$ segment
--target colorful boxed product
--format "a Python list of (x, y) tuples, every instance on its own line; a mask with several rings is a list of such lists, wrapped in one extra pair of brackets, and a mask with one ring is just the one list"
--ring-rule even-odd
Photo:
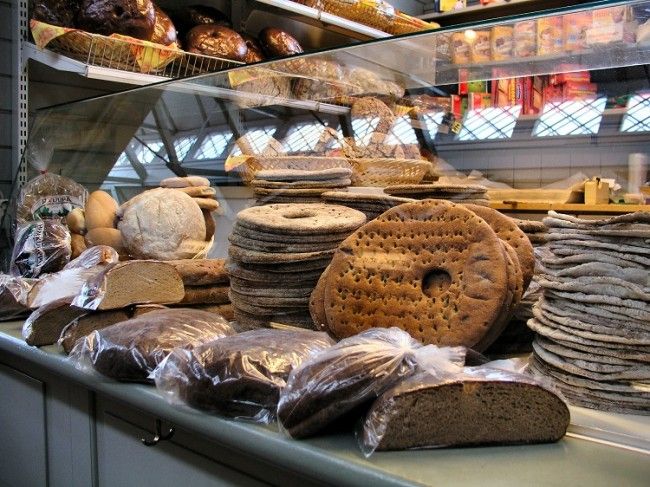
[(514, 28), (510, 26), (494, 26), (491, 31), (491, 47), (492, 59), (497, 61), (510, 59), (513, 55), (514, 35)]
[(513, 30), (514, 48), (514, 57), (527, 57), (534, 56), (537, 50), (536, 21), (522, 21), (514, 24)]
[(470, 58), (473, 63), (489, 62), (491, 59), (491, 44), (490, 40), (491, 34), (490, 30), (479, 30), (475, 31), (476, 36), (474, 40), (470, 45)]
[(562, 52), (563, 42), (563, 24), (562, 17), (546, 17), (538, 20), (537, 23), (537, 54), (541, 56), (557, 54)]
[(573, 52), (581, 51), (587, 49), (587, 32), (592, 26), (593, 19), (592, 12), (577, 12), (579, 13), (568, 14), (563, 17), (564, 47), (566, 51)]
[(492, 107), (492, 97), (491, 93), (469, 93), (468, 98), (468, 109), (473, 110), (482, 109)]
[(470, 55), (471, 45), (470, 41), (464, 32), (454, 32), (451, 37), (451, 50), (452, 62), (455, 64), (466, 64), (470, 62)]

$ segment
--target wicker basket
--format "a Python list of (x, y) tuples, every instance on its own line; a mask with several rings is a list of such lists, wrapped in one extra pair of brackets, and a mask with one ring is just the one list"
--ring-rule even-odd
[(353, 170), (352, 181), (353, 185), (358, 186), (368, 186), (385, 187), (389, 185), (402, 184), (418, 184), (431, 169), (431, 163), (427, 161), (411, 159), (387, 159), (355, 158), (349, 160)]
[(395, 17), (390, 23), (387, 28), (383, 30), (388, 33), (395, 35), (405, 34), (427, 30), (437, 29), (441, 26), (436, 23), (432, 23), (398, 12)]
[[(254, 156), (235, 156), (228, 159), (236, 159), (240, 163), (235, 163), (233, 169), (238, 172), (245, 183), (249, 184), (259, 170), (278, 169), (319, 170), (335, 168), (351, 168), (350, 163), (347, 158), (339, 157), (311, 156), (284, 156), (276, 157)], [(227, 161), (227, 165), (231, 165), (231, 161)]]

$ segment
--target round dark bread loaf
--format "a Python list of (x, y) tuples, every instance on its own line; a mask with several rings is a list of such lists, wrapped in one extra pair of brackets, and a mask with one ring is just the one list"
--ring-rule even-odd
[(77, 19), (78, 27), (89, 32), (106, 35), (117, 34), (125, 35), (144, 40), (150, 40), (154, 32), (155, 19), (156, 15), (153, 3), (149, 0), (83, 0)]
[(482, 445), (497, 444), (502, 445), (553, 442), (562, 438), (566, 432), (570, 420), (568, 407), (557, 395), (525, 376), (487, 368), (465, 368), (465, 373), (455, 378), (436, 378), (426, 373), (420, 373), (401, 382), (384, 393), (374, 402), (365, 419), (361, 438), (363, 450), (367, 453), (376, 450), (394, 450), (429, 447)]
[(303, 49), (299, 42), (295, 38), (285, 31), (271, 27), (267, 27), (260, 32), (258, 36), (260, 43), (265, 54), (269, 57), (280, 57), (289, 56), (302, 53)]
[(284, 387), (290, 372), (308, 357), (329, 347), (334, 343), (326, 334), (307, 330), (289, 330), (257, 329), (203, 344), (191, 350), (183, 349), (174, 350), (154, 374), (157, 387), (167, 395), (175, 397), (196, 408), (234, 417), (253, 419), (262, 422), (269, 422), (274, 418), (280, 391)]
[(282, 391), (278, 407), (278, 420), (291, 437), (300, 438), (311, 436), (326, 428), (333, 422), (358, 406), (374, 398), (401, 378), (411, 375), (415, 371), (416, 363), (413, 351), (422, 345), (404, 332), (396, 328), (388, 329), (371, 329), (341, 341), (327, 351), (312, 358), (291, 373), (286, 388)]
[(177, 42), (177, 35), (176, 28), (168, 15), (155, 5), (155, 21), (153, 34), (151, 38), (151, 42), (167, 46)]
[(57, 219), (48, 219), (46, 220), (28, 222), (17, 226), (16, 241), (12, 252), (11, 267), (11, 274), (35, 279), (43, 274), (60, 271), (71, 259), (71, 236), (66, 225)]
[(239, 34), (230, 28), (213, 24), (207, 24), (194, 27), (188, 33), (186, 39), (186, 49), (192, 53), (229, 59), (239, 61), (244, 61), (247, 55), (248, 49), (244, 40)]
[(257, 39), (245, 33), (240, 32), (240, 34), (244, 40), (248, 49), (246, 56), (244, 60), (247, 64), (263, 61), (264, 59), (264, 55), (261, 47)]
[(123, 381), (150, 382), (149, 375), (173, 348), (182, 347), (190, 349), (203, 343), (236, 333), (221, 315), (187, 308), (176, 308), (153, 311), (94, 332), (76, 343), (70, 355), (80, 364), (90, 364), (97, 371), (106, 376)]
[(53, 25), (65, 27), (74, 27), (75, 18), (80, 8), (81, 0), (38, 0), (34, 2), (32, 9), (32, 18), (38, 21), (41, 21)]

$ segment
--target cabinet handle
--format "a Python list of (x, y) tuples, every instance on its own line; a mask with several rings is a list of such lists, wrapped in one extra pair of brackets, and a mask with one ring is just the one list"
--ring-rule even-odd
[(162, 431), (162, 421), (159, 419), (155, 419), (155, 436), (150, 439), (145, 438), (141, 438), (142, 443), (146, 446), (153, 446), (157, 445), (160, 441), (164, 441), (169, 440), (174, 436), (175, 430), (173, 426), (169, 427), (168, 431), (163, 434)]

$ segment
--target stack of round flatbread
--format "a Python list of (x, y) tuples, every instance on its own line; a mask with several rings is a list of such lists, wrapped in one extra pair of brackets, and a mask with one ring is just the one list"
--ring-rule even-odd
[(437, 182), (428, 184), (411, 184), (388, 186), (383, 190), (390, 195), (418, 199), (441, 199), (464, 204), (473, 204), (485, 206), (489, 206), (489, 198), (486, 187), (475, 184), (461, 184)]
[(491, 356), (501, 356), (528, 353), (532, 352), (532, 343), (535, 333), (527, 327), (527, 321), (533, 317), (532, 308), (541, 296), (541, 288), (537, 278), (541, 270), (540, 261), (546, 251), (544, 246), (547, 229), (542, 221), (513, 219), (514, 223), (524, 232), (532, 244), (535, 255), (535, 273), (532, 280), (521, 301), (514, 311), (512, 318), (503, 332), (485, 353)]
[(189, 176), (185, 177), (172, 177), (161, 180), (160, 187), (173, 189), (184, 193), (190, 196), (197, 203), (203, 214), (206, 226), (206, 241), (209, 241), (214, 236), (216, 229), (216, 225), (212, 213), (219, 209), (219, 204), (216, 198), (216, 190), (210, 186), (210, 181), (206, 178), (199, 176)]
[(322, 194), (322, 199), (328, 203), (341, 205), (356, 209), (364, 213), (368, 220), (372, 220), (387, 210), (402, 203), (414, 201), (414, 199), (391, 196), (386, 194), (366, 193), (335, 191), (329, 191)]
[(326, 192), (334, 190), (345, 190), (351, 183), (352, 170), (348, 168), (333, 168), (318, 170), (278, 169), (262, 170), (256, 173), (256, 177), (251, 183), (255, 195), (257, 199), (256, 205), (262, 205), (282, 203), (317, 203), (321, 201), (321, 195)]
[(549, 254), (541, 259), (543, 270), (538, 279), (544, 293), (533, 309), (534, 317), (528, 321), (529, 327), (536, 332), (531, 368), (534, 373), (550, 377), (571, 403), (603, 410), (639, 414), (650, 414), (650, 272), (650, 212), (639, 212), (601, 220), (586, 220), (549, 211), (549, 217), (544, 220), (549, 229), (547, 236)]
[(341, 243), (311, 296), (310, 311), (315, 323), (341, 339), (372, 327), (400, 327), (422, 342), (440, 345), (463, 345), (483, 350), (495, 340), (504, 327), (532, 277), (534, 266), (532, 247), (525, 236), (509, 218), (487, 207), (472, 205), (459, 205), (443, 200), (425, 200), (404, 203), (385, 212), (356, 231)]
[(310, 328), (314, 327), (309, 312), (309, 298), (321, 274), (330, 262), (335, 250), (341, 242), (366, 221), (364, 214), (348, 207), (320, 204), (275, 204), (251, 207), (239, 213), (229, 238), (231, 245), (229, 249), (230, 297), (234, 310), (236, 321), (243, 326), (253, 327), (264, 326), (271, 322), (277, 322)]

